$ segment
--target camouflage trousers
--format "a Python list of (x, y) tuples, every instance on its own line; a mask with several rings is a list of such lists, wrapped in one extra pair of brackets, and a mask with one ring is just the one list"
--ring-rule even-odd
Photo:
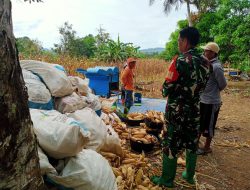
[(165, 151), (164, 152), (169, 156), (170, 153), (173, 157), (175, 157), (185, 149), (187, 149), (191, 151), (192, 152), (196, 152), (196, 151), (198, 147), (198, 139), (200, 124), (200, 118), (198, 113), (193, 114), (193, 116), (191, 119), (190, 114), (189, 117), (188, 117), (181, 113), (168, 110), (165, 115), (167, 122), (168, 120), (167, 130), (165, 134), (164, 132), (162, 144)]

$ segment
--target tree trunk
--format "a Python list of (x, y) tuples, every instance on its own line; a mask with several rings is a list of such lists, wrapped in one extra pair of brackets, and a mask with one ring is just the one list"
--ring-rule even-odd
[(28, 99), (27, 90), (24, 85), (24, 82), (18, 58), (18, 55), (15, 43), (13, 32), (11, 6), (10, 0), (0, 0), (0, 189), (14, 189), (30, 190), (43, 189), (43, 181), (40, 172), (39, 162), (37, 150), (37, 142), (36, 137), (34, 134), (28, 106)]
[(189, 25), (191, 28), (193, 25), (193, 24), (191, 16), (190, 4), (189, 0), (186, 1), (187, 5), (187, 6), (188, 19), (187, 17)]

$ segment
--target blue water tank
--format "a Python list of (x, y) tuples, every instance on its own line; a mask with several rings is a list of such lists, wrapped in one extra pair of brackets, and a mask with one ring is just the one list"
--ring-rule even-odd
[(112, 90), (119, 89), (119, 71), (118, 67), (106, 67), (96, 66), (98, 67), (90, 68), (89, 68), (86, 70), (79, 68), (76, 71), (83, 74), (88, 78), (89, 78), (89, 87), (94, 90), (96, 95), (99, 95), (109, 97), (111, 93), (110, 91)]
[(118, 73), (119, 71), (118, 67), (107, 67), (97, 66), (93, 68), (88, 68), (87, 71), (89, 73), (96, 73), (105, 75), (107, 74), (111, 74)]
[(94, 90), (96, 95), (100, 95), (102, 96), (109, 97), (110, 95), (110, 83), (111, 77), (108, 75), (103, 75), (90, 73), (86, 73), (85, 75), (88, 79), (89, 77), (89, 87)]
[(108, 75), (112, 76), (110, 78), (110, 82), (119, 82), (119, 68), (117, 67), (109, 67), (97, 66), (93, 68), (88, 68), (87, 71), (87, 73), (97, 74), (104, 75)]

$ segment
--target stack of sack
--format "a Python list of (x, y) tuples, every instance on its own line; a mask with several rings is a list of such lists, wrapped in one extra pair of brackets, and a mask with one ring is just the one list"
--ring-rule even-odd
[(25, 83), (28, 90), (30, 112), (33, 123), (34, 131), (38, 139), (39, 145), (39, 156), (41, 169), (46, 180), (56, 185), (60, 189), (70, 188), (71, 189), (89, 189), (112, 190), (117, 188), (114, 174), (107, 160), (99, 154), (100, 151), (111, 152), (120, 156), (123, 155), (120, 140), (118, 135), (111, 126), (105, 124), (100, 116), (101, 104), (98, 97), (91, 93), (91, 89), (88, 86), (88, 80), (72, 76), (68, 77), (65, 70), (62, 66), (34, 60), (20, 60)]
[(98, 97), (91, 93), (91, 90), (88, 86), (88, 80), (73, 76), (68, 77), (64, 68), (57, 64), (51, 64), (44, 62), (32, 60), (21, 60), (20, 62), (22, 69), (26, 87), (28, 88), (29, 100), (29, 104), (30, 108), (51, 110), (53, 108), (57, 110), (62, 113), (69, 113), (81, 109), (85, 107), (89, 107), (98, 113), (100, 117), (101, 105)]
[[(30, 109), (31, 117), (33, 124), (35, 133), (37, 136), (40, 148), (39, 153), (40, 165), (42, 174), (46, 176), (46, 180), (56, 185), (60, 189), (70, 188), (77, 189), (101, 189), (106, 190), (104, 189), (116, 190), (117, 188), (114, 174), (107, 160), (95, 151), (87, 148), (92, 145), (92, 137), (90, 132), (84, 124), (54, 110), (44, 110)], [(97, 143), (96, 142), (96, 147), (91, 147), (94, 149), (102, 145)], [(48, 161), (52, 159), (52, 162)]]

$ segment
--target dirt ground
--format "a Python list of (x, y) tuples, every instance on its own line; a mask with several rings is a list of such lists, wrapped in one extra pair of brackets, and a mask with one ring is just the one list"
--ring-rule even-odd
[[(212, 153), (207, 155), (198, 157), (198, 165), (196, 173), (197, 179), (197, 186), (191, 188), (191, 189), (214, 190), (246, 190), (250, 189), (250, 164), (249, 160), (250, 152), (250, 81), (242, 82), (243, 81), (234, 82), (229, 80), (227, 89), (222, 94), (222, 98), (223, 104), (220, 111), (214, 138), (212, 144)], [(146, 96), (149, 95), (153, 97), (161, 97), (159, 90), (154, 89), (160, 89), (160, 83), (157, 84), (141, 85), (145, 90), (140, 91)], [(184, 187), (180, 185), (177, 185), (176, 189), (190, 189), (189, 187)], [(180, 181), (180, 174), (177, 174), (176, 181)], [(204, 141), (203, 137), (201, 140)]]
[(226, 189), (241, 190), (245, 190), (250, 189), (250, 164), (249, 160), (250, 152), (250, 82), (229, 82), (228, 88), (226, 90), (222, 95), (223, 104), (220, 111), (214, 140), (212, 145), (213, 153), (206, 156), (200, 156), (198, 163), (198, 182), (208, 189), (215, 189), (222, 190)]

